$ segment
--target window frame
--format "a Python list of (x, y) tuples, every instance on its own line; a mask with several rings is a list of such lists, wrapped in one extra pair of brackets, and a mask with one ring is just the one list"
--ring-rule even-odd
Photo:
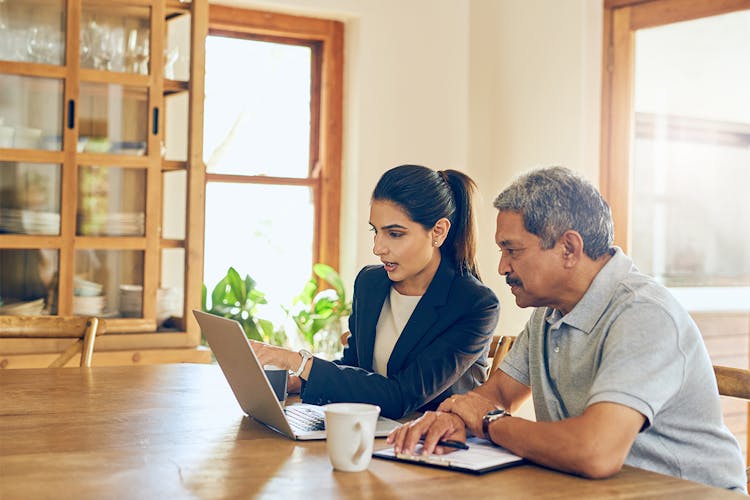
[(206, 173), (206, 182), (246, 183), (252, 184), (309, 186), (313, 194), (314, 217), (313, 240), (313, 263), (322, 262), (338, 270), (340, 259), (341, 180), (343, 101), (343, 23), (338, 21), (215, 5), (209, 5), (209, 36), (227, 36), (244, 39), (309, 46), (312, 50), (311, 93), (310, 154), (307, 178), (300, 178)]
[(635, 30), (750, 9), (750, 0), (604, 0), (602, 82), (600, 173), (600, 190), (610, 206), (615, 226), (615, 243), (627, 253), (632, 234), (630, 219), (630, 202), (631, 198), (630, 169), (635, 123), (635, 115), (633, 109)]

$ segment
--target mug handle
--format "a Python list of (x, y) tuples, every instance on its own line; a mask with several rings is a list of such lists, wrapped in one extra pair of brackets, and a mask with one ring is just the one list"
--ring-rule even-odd
[(367, 448), (367, 443), (365, 439), (365, 434), (361, 422), (356, 422), (354, 426), (354, 430), (359, 432), (360, 439), (360, 443), (357, 449), (354, 453), (351, 460), (355, 463), (359, 463), (363, 455)]

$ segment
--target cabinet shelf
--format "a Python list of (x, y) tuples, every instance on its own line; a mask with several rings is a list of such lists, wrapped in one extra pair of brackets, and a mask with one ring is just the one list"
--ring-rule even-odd
[(189, 89), (189, 82), (185, 81), (171, 80), (164, 80), (163, 91), (165, 95), (169, 95), (178, 93), (183, 92), (187, 92)]

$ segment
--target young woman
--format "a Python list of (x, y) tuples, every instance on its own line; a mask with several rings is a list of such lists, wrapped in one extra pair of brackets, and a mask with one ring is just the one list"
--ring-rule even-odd
[(364, 267), (355, 279), (352, 314), (349, 319), (350, 336), (341, 360), (332, 362), (313, 357), (306, 351), (297, 352), (256, 342), (251, 343), (261, 363), (285, 368), (302, 378), (301, 398), (306, 403), (362, 402), (380, 405), (383, 416), (397, 419), (412, 411), (434, 408), (447, 397), (473, 389), (485, 381), (489, 346), (499, 316), (499, 302), (494, 293), (480, 282), (475, 258), (476, 234), (472, 205), (475, 183), (465, 174), (452, 170), (438, 172), (422, 166), (402, 165), (385, 172), (372, 193), (369, 223), (374, 234), (373, 253), (380, 258), (382, 265)]

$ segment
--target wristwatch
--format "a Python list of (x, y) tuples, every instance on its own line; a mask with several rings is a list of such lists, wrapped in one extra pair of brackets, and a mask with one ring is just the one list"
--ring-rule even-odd
[(493, 422), (499, 419), (507, 416), (511, 416), (510, 413), (503, 409), (496, 409), (488, 412), (482, 418), (482, 429), (485, 439), (490, 440), (489, 429), (489, 425)]
[(308, 360), (309, 360), (314, 356), (311, 352), (305, 349), (302, 349), (298, 352), (302, 358), (301, 364), (297, 370), (292, 373), (293, 376), (300, 376), (302, 372), (303, 372)]

